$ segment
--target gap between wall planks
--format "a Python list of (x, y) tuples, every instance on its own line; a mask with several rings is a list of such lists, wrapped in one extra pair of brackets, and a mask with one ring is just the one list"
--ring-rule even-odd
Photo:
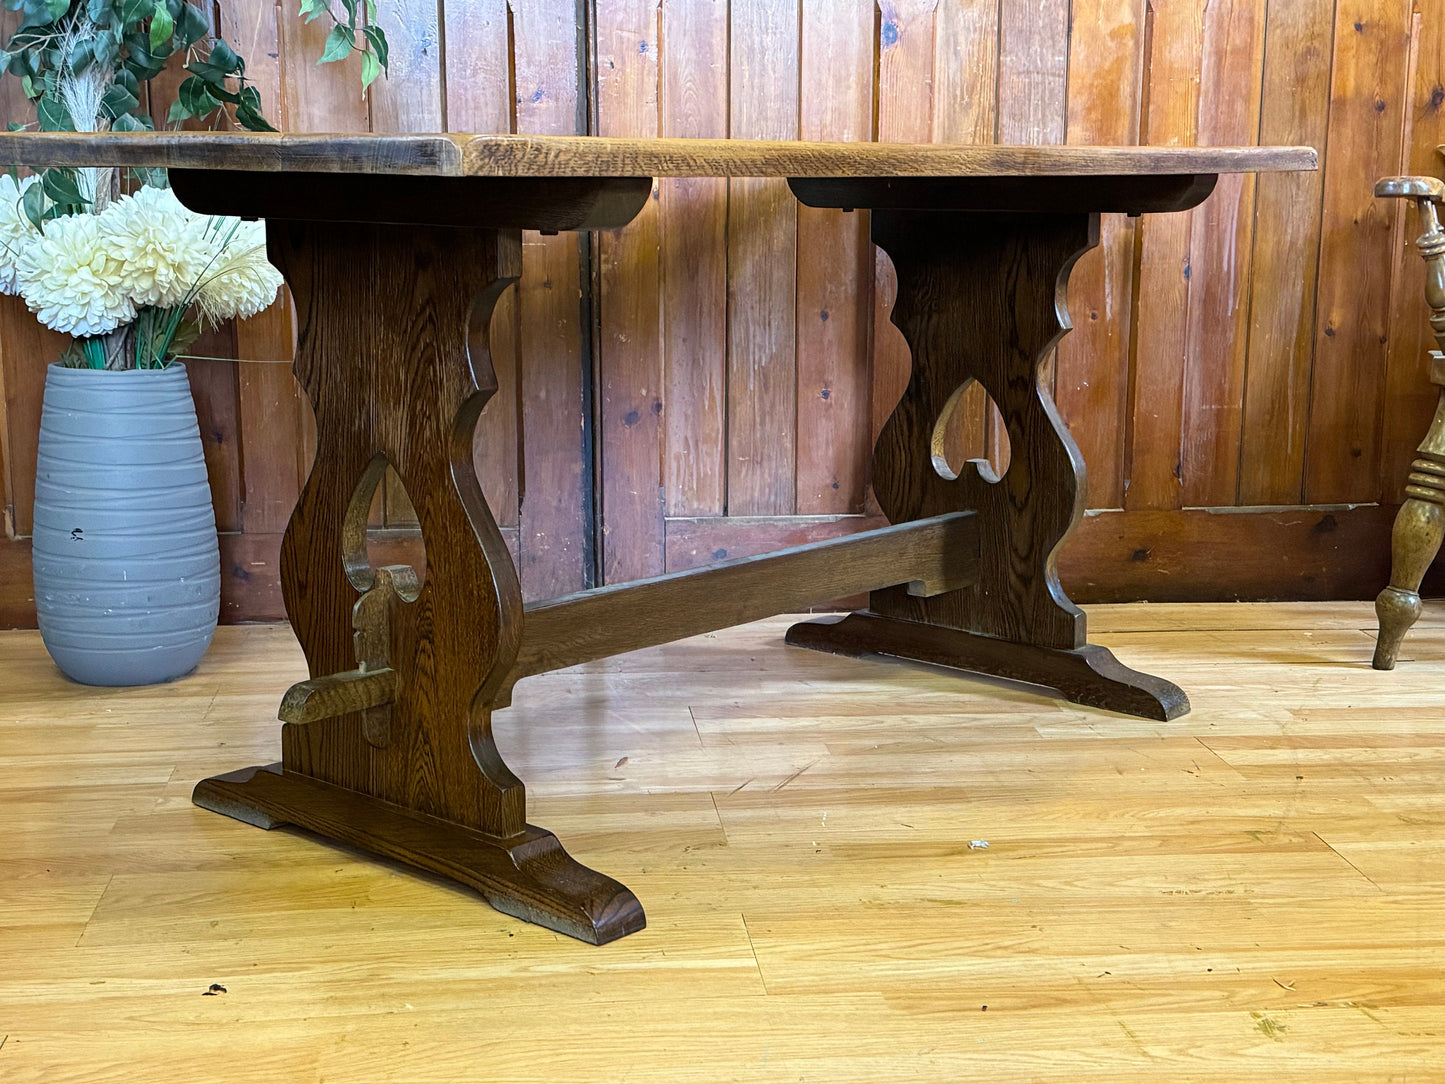
[[(599, 327), (595, 426), (601, 459), (602, 579), (608, 584), (660, 574), (664, 560), (662, 481), (663, 387), (662, 298), (659, 192), (655, 186), (652, 197), (633, 221), (621, 229), (597, 231)], [(663, 24), (660, 0), (599, 0), (596, 6), (596, 63), (597, 131), (601, 136), (659, 136), (659, 54)]]
[[(1052, 381), (1058, 405), (1090, 463), (1089, 505), (1149, 512), (1202, 504), (1288, 505), (1337, 499), (1394, 501), (1435, 397), (1423, 379), (1425, 338), (1415, 215), (1369, 198), (1375, 176), (1440, 170), (1443, 17), (1403, 0), (1083, 0), (1039, 6), (1020, 0), (596, 0), (400, 0), (381, 9), (393, 46), (393, 76), (362, 98), (355, 64), (316, 66), (325, 20), (307, 26), (272, 0), (220, 4), (218, 24), (243, 53), (273, 115), (291, 130), (583, 131), (591, 108), (600, 127), (670, 135), (780, 134), (816, 138), (1104, 143), (1217, 141), (1314, 144), (1327, 152), (1322, 172), (1231, 181), (1192, 215), (1104, 220), (1101, 245), (1076, 267), (1069, 292), (1075, 329), (1061, 347)], [(907, 380), (908, 361), (889, 319), (892, 272), (866, 241), (867, 215), (799, 208), (750, 182), (665, 181), (643, 221), (595, 243), (596, 291), (576, 238), (527, 235), (524, 282), (500, 303), (491, 341), (501, 390), (484, 414), (476, 442), (481, 476), (500, 523), (513, 532), (529, 597), (577, 589), (591, 576), (586, 364), (591, 332), (579, 296), (597, 306), (596, 434), (603, 573), (611, 580), (671, 566), (675, 524), (744, 516), (751, 537), (792, 532), (795, 517), (863, 512), (871, 439)], [(310, 412), (284, 365), (193, 364), (221, 521), (262, 541), (282, 529), (311, 455)], [(6, 417), (0, 449), (9, 530), (28, 532), (42, 367), (32, 360), (58, 351), (15, 301), (0, 307), (0, 382)], [(292, 315), (280, 308), (234, 329), (234, 353), (262, 360), (290, 356)], [(999, 453), (1001, 438), (985, 439), (986, 400), (976, 388), (948, 427), (951, 459)], [(1150, 527), (1191, 538), (1187, 512)], [(617, 50), (612, 32), (636, 32), (637, 51)], [(758, 403), (741, 404), (747, 380), (762, 381)], [(591, 21), (579, 53), (579, 10)]]

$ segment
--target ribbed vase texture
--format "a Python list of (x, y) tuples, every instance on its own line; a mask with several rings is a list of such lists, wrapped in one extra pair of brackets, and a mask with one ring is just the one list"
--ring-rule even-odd
[(164, 370), (99, 371), (49, 366), (39, 435), (32, 554), (39, 628), (50, 655), (68, 677), (85, 684), (115, 686), (149, 684), (173, 679), (192, 671), (207, 650), (218, 620), (220, 583), (218, 539), (194, 404), (184, 366), (175, 364)]

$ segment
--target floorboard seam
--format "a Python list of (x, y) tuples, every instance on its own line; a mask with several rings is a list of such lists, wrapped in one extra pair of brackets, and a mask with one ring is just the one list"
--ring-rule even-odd
[(764, 973), (756, 953), (756, 949), (750, 931), (745, 914), (740, 913), (740, 918), (744, 926), (745, 934), (749, 942), (750, 950), (754, 958), (755, 964), (764, 992), (765, 996), (769, 994)]
[(77, 939), (74, 947), (79, 948), (82, 940), (88, 931), (89, 926), (94, 919), (100, 905), (113, 882), (115, 874), (111, 874), (107, 879), (105, 884), (98, 896), (90, 914), (84, 922), (81, 935)]
[(712, 802), (720, 829), (724, 837), (725, 845), (730, 845), (727, 830), (716, 801), (716, 797), (714, 792), (709, 791), (709, 797)]
[(1353, 869), (1359, 875), (1374, 887), (1383, 895), (1387, 894), (1382, 887), (1362, 871), (1350, 860), (1326, 841), (1316, 832), (1310, 832), (1333, 853)]

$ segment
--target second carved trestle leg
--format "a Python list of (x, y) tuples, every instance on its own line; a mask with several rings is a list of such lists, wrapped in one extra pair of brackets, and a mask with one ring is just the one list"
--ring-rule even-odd
[[(1172, 682), (1131, 670), (1100, 646), (1087, 644), (1084, 614), (1062, 592), (1055, 566), (1057, 551), (1083, 515), (1084, 461), (1038, 377), (1038, 369), (1069, 325), (1063, 302), (1069, 272), (1077, 258), (1098, 242), (1098, 214), (875, 210), (872, 214), (872, 240), (893, 258), (899, 289), (892, 316), (911, 348), (913, 365), (909, 386), (876, 441), (872, 482), (882, 510), (893, 524), (963, 510), (977, 511), (981, 551), (977, 583), (934, 597), (917, 597), (902, 586), (872, 592), (868, 610), (842, 619), (798, 624), (788, 631), (788, 643), (836, 653), (893, 655), (1056, 688), (1072, 701), (1162, 720), (1188, 712), (1188, 697)], [(973, 462), (955, 474), (942, 453), (943, 434), (955, 399), (976, 380), (996, 402), (1007, 428), (1012, 460), (1001, 479), (986, 474)]]

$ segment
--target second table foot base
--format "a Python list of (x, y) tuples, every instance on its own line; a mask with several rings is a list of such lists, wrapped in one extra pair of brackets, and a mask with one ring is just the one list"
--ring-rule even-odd
[(192, 798), (198, 806), (265, 828), (290, 824), (348, 845), (424, 869), (477, 890), (496, 910), (593, 944), (604, 944), (645, 928), (646, 920), (640, 903), (627, 887), (574, 861), (551, 832), (529, 825), (514, 838), (500, 839), (457, 824), (433, 818), (307, 776), (283, 773), (278, 765), (250, 768), (200, 781)]
[(787, 644), (849, 656), (876, 654), (898, 657), (1055, 688), (1069, 701), (1160, 721), (1177, 718), (1189, 712), (1189, 702), (1183, 690), (1167, 680), (1130, 669), (1119, 662), (1107, 648), (1091, 644), (1072, 650), (1041, 647), (944, 627), (856, 612), (846, 616), (794, 624), (785, 635)]

